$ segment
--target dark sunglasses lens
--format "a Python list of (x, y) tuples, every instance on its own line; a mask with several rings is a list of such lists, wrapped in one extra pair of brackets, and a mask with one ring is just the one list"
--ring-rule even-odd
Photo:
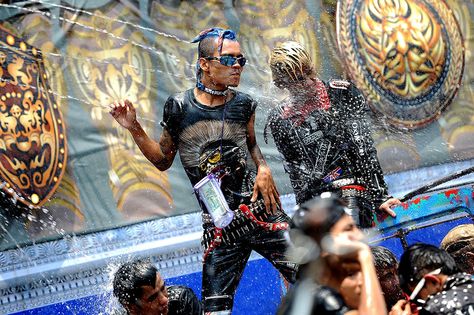
[(220, 59), (220, 63), (225, 66), (233, 66), (235, 64), (236, 58), (231, 56), (221, 56)]
[(234, 65), (236, 61), (238, 62), (240, 66), (244, 66), (246, 63), (246, 59), (243, 57), (235, 58), (237, 57), (229, 56), (221, 56), (220, 58), (220, 62), (221, 64), (229, 67)]

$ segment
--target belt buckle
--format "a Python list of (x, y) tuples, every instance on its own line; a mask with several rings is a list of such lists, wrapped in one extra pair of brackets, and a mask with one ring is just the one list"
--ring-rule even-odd
[(344, 186), (353, 184), (355, 183), (355, 179), (353, 178), (342, 178), (344, 179), (340, 179), (332, 181), (330, 184), (331, 187), (336, 189), (341, 188)]

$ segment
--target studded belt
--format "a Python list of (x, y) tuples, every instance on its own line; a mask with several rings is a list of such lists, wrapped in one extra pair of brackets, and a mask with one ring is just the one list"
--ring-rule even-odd
[(341, 187), (341, 193), (342, 197), (359, 197), (368, 198), (370, 197), (365, 187), (358, 185), (346, 185)]
[(329, 183), (329, 185), (333, 188), (340, 188), (344, 186), (351, 185), (355, 183), (355, 179), (353, 178), (345, 178), (343, 179), (335, 180)]
[[(266, 211), (264, 201), (259, 199), (256, 202), (249, 205), (240, 205), (238, 209), (234, 211), (235, 214), (233, 219), (229, 225), (224, 228), (216, 228), (213, 224), (211, 216), (206, 213), (202, 213), (202, 219), (204, 227), (204, 231), (201, 244), (205, 248), (203, 259), (204, 260), (211, 251), (222, 243), (231, 244), (252, 232), (255, 229), (259, 227), (269, 231), (288, 230), (288, 223), (284, 220), (278, 220), (279, 222), (266, 222), (266, 219), (268, 219), (269, 215)], [(279, 205), (276, 210), (280, 211)]]

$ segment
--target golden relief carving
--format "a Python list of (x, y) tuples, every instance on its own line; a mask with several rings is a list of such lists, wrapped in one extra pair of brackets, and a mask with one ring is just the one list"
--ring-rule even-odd
[[(47, 214), (41, 210), (31, 212), (35, 219), (28, 222), (27, 231), (36, 238), (49, 235), (56, 234), (56, 225), (66, 231), (79, 231), (83, 230), (85, 222), (85, 217), (81, 209), (80, 192), (74, 180), (74, 176), (72, 168), (70, 167), (71, 159), (68, 159), (68, 164), (57, 165), (65, 169), (63, 177), (53, 196), (44, 205), (48, 210)], [(46, 75), (49, 81), (52, 92), (58, 101), (58, 105), (62, 113), (66, 114), (69, 109), (69, 101), (67, 95), (68, 94), (62, 69), (66, 56), (62, 56), (59, 50), (52, 41), (53, 27), (51, 20), (40, 14), (28, 14), (15, 23), (24, 38), (28, 38), (28, 43), (40, 49), (43, 55)], [(45, 223), (49, 227), (45, 229)], [(48, 224), (54, 222), (54, 224)]]
[(49, 87), (41, 53), (39, 50), (25, 43), (23, 39), (14, 36), (5, 29), (0, 28), (0, 49), (2, 53), (0, 60), (1, 75), (0, 83), (0, 175), (3, 181), (2, 188), (13, 199), (31, 207), (40, 207), (53, 195), (64, 173), (64, 166), (67, 161), (67, 152), (64, 121)]
[[(140, 24), (139, 17), (120, 3), (111, 3), (105, 8), (93, 11), (91, 15), (74, 16), (70, 13), (65, 13), (65, 19), (74, 19), (75, 25), (68, 30), (69, 43), (67, 47), (67, 54), (76, 58), (68, 60), (70, 71), (78, 85), (74, 87), (85, 101), (81, 104), (90, 114), (91, 118), (99, 129), (108, 145), (108, 152), (110, 163), (109, 175), (111, 188), (118, 208), (126, 219), (142, 219), (150, 215), (165, 214), (169, 212), (172, 202), (167, 174), (156, 170), (143, 156), (127, 132), (112, 120), (108, 112), (107, 106), (116, 100), (128, 99), (135, 105), (139, 119), (147, 133), (152, 137), (157, 124), (155, 110), (152, 106), (157, 96), (153, 85), (155, 80), (161, 80), (153, 70), (152, 58), (159, 54), (148, 42), (141, 30), (135, 26), (123, 24), (119, 20)], [(136, 205), (138, 199), (142, 201), (140, 205)], [(109, 18), (113, 15), (114, 19)]]
[(441, 1), (427, 0), (399, 0), (393, 1), (379, 0), (339, 0), (338, 23), (338, 41), (340, 50), (352, 78), (365, 94), (372, 108), (377, 112), (387, 117), (394, 125), (406, 128), (414, 128), (425, 125), (436, 118), (452, 100), (456, 93), (463, 73), (464, 57), (463, 42), (458, 23), (447, 4)]
[(381, 86), (404, 98), (415, 98), (425, 93), (440, 77), (445, 64), (447, 43), (442, 34), (442, 25), (436, 22), (435, 12), (430, 11), (425, 4), (407, 0), (394, 1), (395, 5), (391, 5), (386, 1), (375, 1), (365, 0), (361, 5), (357, 23), (356, 38), (359, 48), (364, 56), (368, 70)]

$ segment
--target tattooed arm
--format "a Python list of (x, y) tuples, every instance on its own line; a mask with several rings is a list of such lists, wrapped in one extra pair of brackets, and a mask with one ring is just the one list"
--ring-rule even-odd
[(275, 214), (277, 210), (277, 206), (280, 206), (279, 194), (275, 185), (270, 168), (268, 167), (259, 147), (256, 141), (254, 125), (255, 119), (255, 113), (253, 113), (247, 125), (247, 143), (248, 149), (257, 167), (257, 175), (254, 186), (251, 202), (256, 202), (259, 192), (262, 196), (266, 207), (267, 212)]

